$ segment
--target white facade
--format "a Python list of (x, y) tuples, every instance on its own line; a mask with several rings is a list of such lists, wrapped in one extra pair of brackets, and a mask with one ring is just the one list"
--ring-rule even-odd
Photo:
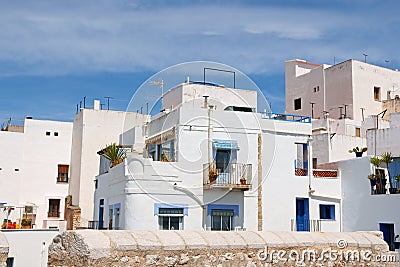
[(313, 163), (319, 164), (354, 158), (356, 153), (349, 153), (348, 151), (356, 147), (362, 148), (366, 147), (366, 141), (365, 132), (361, 122), (348, 119), (335, 120), (333, 119), (327, 118), (325, 119), (313, 120), (313, 139), (312, 143), (313, 149)]
[[(19, 224), (24, 217), (33, 218), (33, 228), (47, 228), (52, 227), (65, 228), (64, 215), (64, 204), (68, 191), (68, 169), (65, 177), (59, 174), (59, 165), (63, 165), (67, 169), (70, 161), (72, 130), (72, 123), (65, 122), (25, 119), (24, 125), (19, 127), (11, 126), (5, 131), (0, 131), (0, 146), (2, 150), (0, 162), (0, 203), (7, 207), (6, 211), (1, 210), (0, 217), (1, 222), (8, 217), (8, 219)], [(20, 132), (10, 131), (16, 129)]]
[[(163, 224), (164, 220), (179, 220), (173, 217), (180, 217), (178, 229), (217, 229), (218, 216), (230, 217), (230, 229), (269, 230), (289, 230), (294, 228), (296, 223), (296, 203), (306, 199), (306, 220), (318, 220), (323, 231), (340, 231), (339, 195), (339, 178), (326, 179), (295, 175), (296, 163), (301, 159), (304, 168), (309, 170), (308, 157), (311, 153), (310, 149), (303, 151), (309, 144), (311, 133), (311, 123), (307, 123), (307, 118), (302, 122), (295, 122), (283, 116), (271, 116), (255, 113), (257, 93), (253, 91), (188, 84), (184, 84), (168, 92), (164, 98), (164, 107), (173, 107), (170, 111), (153, 117), (145, 132), (146, 148), (148, 155), (131, 154), (124, 162), (97, 177), (97, 189), (95, 193), (95, 213), (94, 220), (104, 221), (102, 228), (116, 229), (165, 229)], [(217, 164), (224, 150), (229, 150), (231, 162), (229, 166), (234, 167), (237, 171), (245, 165), (251, 171), (244, 186), (235, 180), (233, 168), (228, 171), (220, 170), (215, 184), (210, 183), (208, 173), (208, 164), (210, 156)], [(320, 222), (320, 204), (335, 208), (333, 218)], [(163, 162), (159, 149), (163, 152), (174, 150), (169, 161)], [(204, 107), (204, 95), (209, 96), (208, 103), (217, 108), (210, 110)], [(246, 108), (246, 112), (225, 110), (228, 106)], [(309, 195), (310, 182), (319, 195), (315, 198)], [(175, 216), (162, 213), (171, 212), (173, 208), (177, 208)], [(168, 150), (163, 150), (164, 143), (168, 145)], [(188, 97), (178, 101), (182, 95)]]
[[(286, 113), (293, 114), (299, 114), (308, 116), (312, 116), (312, 105), (309, 103), (314, 103), (313, 108), (314, 118), (324, 118), (324, 115), (336, 119), (342, 118), (346, 117), (360, 122), (369, 116), (379, 114), (382, 110), (382, 101), (395, 98), (396, 92), (400, 83), (400, 72), (351, 59), (332, 66), (312, 63), (301, 60), (290, 60), (285, 62), (286, 100)], [(325, 111), (330, 114), (326, 115)]]
[[(126, 140), (120, 140), (120, 135), (126, 131), (126, 125), (133, 126), (142, 125), (148, 116), (131, 112), (91, 109), (83, 109), (74, 117), (73, 127), (71, 157), (71, 179), (69, 189), (69, 193), (72, 197), (72, 204), (81, 208), (81, 226), (86, 228), (88, 221), (92, 220), (93, 214), (94, 177), (98, 174), (100, 157), (95, 153), (112, 143), (123, 144)], [(134, 136), (127, 134), (126, 139), (128, 140)]]
[(29, 231), (21, 230), (4, 230), (3, 233), (7, 239), (10, 249), (8, 254), (8, 258), (12, 259), (13, 267), (35, 266), (47, 266), (48, 258), (48, 248), (52, 241), (55, 236), (59, 234), (59, 231), (55, 230), (27, 230)]
[(385, 152), (390, 152), (396, 157), (400, 156), (400, 144), (399, 140), (400, 132), (400, 113), (390, 114), (390, 120), (389, 127), (385, 128), (381, 128), (380, 126), (378, 130), (374, 129), (367, 130), (367, 142), (369, 150), (368, 153), (370, 155), (380, 155)]

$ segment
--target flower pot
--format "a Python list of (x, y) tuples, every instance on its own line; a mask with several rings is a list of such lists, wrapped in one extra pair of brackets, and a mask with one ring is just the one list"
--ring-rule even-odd
[(246, 179), (240, 179), (240, 184), (242, 185), (246, 185), (246, 181), (247, 183)]
[(357, 158), (358, 157), (362, 157), (363, 153), (364, 152), (355, 152)]

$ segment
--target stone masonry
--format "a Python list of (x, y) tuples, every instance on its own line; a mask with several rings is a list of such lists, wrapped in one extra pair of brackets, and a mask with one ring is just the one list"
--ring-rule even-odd
[(49, 248), (48, 266), (141, 266), (296, 266), (399, 266), (397, 252), (388, 251), (388, 246), (382, 238), (381, 232), (330, 233), (308, 232), (274, 232), (238, 231), (232, 232), (196, 231), (117, 231), (79, 230), (65, 232), (55, 237)]
[(6, 267), (6, 262), (9, 250), (9, 246), (7, 240), (5, 236), (1, 231), (0, 234), (0, 267)]

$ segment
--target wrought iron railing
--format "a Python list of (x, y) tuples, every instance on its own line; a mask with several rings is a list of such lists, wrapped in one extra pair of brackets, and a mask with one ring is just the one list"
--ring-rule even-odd
[(214, 161), (213, 163), (209, 164), (208, 163), (203, 165), (203, 184), (216, 185), (251, 185), (252, 175), (252, 164), (234, 163), (229, 164), (223, 172), (215, 167), (216, 165)]

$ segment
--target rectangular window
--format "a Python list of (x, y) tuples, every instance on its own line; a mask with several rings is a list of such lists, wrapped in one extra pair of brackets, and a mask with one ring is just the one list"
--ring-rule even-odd
[(52, 217), (59, 218), (60, 216), (60, 199), (49, 199), (49, 204), (48, 217)]
[(318, 160), (317, 158), (313, 158), (313, 168), (316, 169), (317, 168)]
[(119, 230), (120, 228), (120, 217), (121, 205), (120, 203), (116, 203), (118, 204), (109, 205), (109, 212), (108, 229), (110, 230), (114, 229), (115, 230)]
[(296, 147), (296, 151), (295, 168), (295, 175), (298, 176), (306, 176), (308, 173), (308, 146), (307, 144), (299, 143), (295, 143)]
[(229, 209), (212, 209), (211, 216), (211, 230), (222, 231), (228, 231), (232, 230), (234, 211), (235, 210)]
[(320, 219), (335, 220), (335, 205), (325, 204), (321, 204), (319, 205), (320, 209)]
[(358, 127), (356, 127), (355, 130), (355, 135), (356, 137), (360, 137), (361, 135), (361, 129)]
[(54, 132), (54, 136), (58, 136), (59, 135), (58, 132)]
[(170, 140), (160, 144), (161, 143), (155, 144), (157, 143), (150, 144), (149, 149), (149, 157), (153, 159), (153, 161), (174, 162), (175, 160), (174, 140)]
[(380, 89), (382, 88), (375, 86), (374, 89), (374, 99), (375, 101), (379, 101), (381, 100), (380, 93)]
[(63, 165), (59, 164), (58, 167), (58, 171), (57, 182), (68, 182), (68, 175), (69, 169), (69, 165)]
[(46, 136), (50, 136), (50, 132), (47, 131), (46, 134)]
[(158, 212), (159, 222), (159, 229), (162, 230), (183, 230), (183, 221), (184, 209), (182, 208), (159, 208)]
[(9, 257), (11, 258), (7, 258), (6, 262), (6, 266), (9, 267), (13, 267), (14, 265), (14, 257)]
[(301, 108), (301, 98), (297, 98), (299, 99), (295, 99), (294, 102), (294, 110), (300, 110)]

